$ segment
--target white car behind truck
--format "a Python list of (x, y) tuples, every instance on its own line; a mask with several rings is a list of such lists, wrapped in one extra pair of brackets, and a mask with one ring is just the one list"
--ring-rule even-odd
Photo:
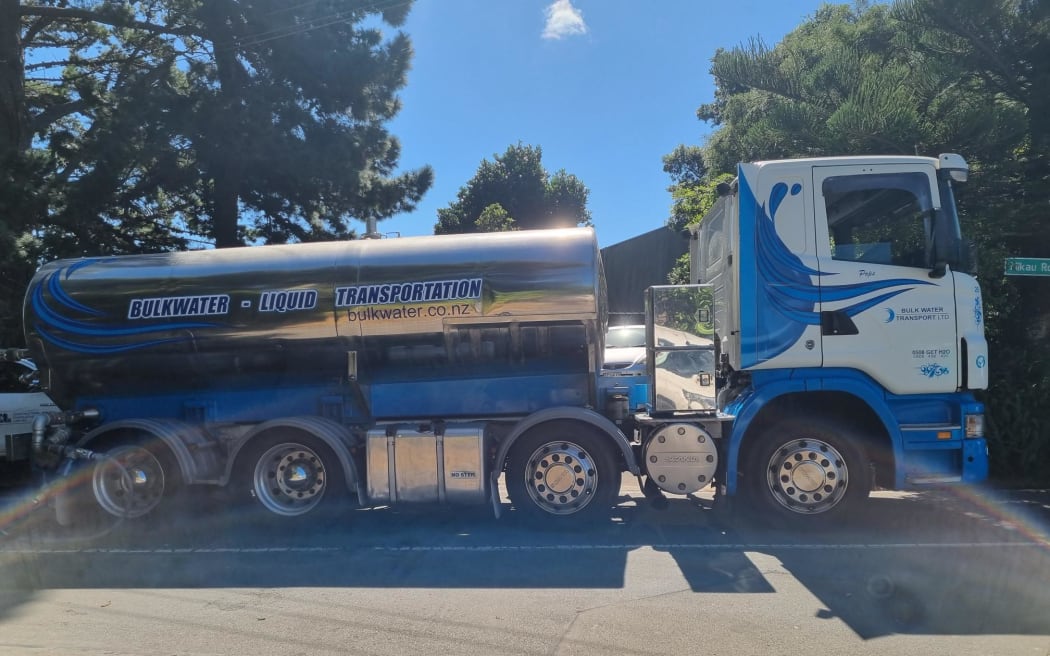
[(0, 486), (22, 482), (30, 473), (32, 427), (35, 418), (42, 413), (58, 412), (58, 408), (47, 394), (38, 389), (37, 368), (31, 360), (23, 358), (19, 350), (0, 351), (0, 468), (5, 473), (0, 479)]

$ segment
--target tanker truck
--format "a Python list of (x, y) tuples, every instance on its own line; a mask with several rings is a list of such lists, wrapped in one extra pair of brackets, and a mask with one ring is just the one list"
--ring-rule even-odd
[[(68, 260), (45, 264), (32, 280), (23, 309), (27, 343), (49, 396), (67, 412), (41, 415), (33, 425), (32, 452), (84, 484), (82, 493), (110, 515), (132, 519), (154, 515), (187, 485), (222, 486), (278, 519), (308, 517), (331, 505), (489, 504), (501, 515), (501, 479), (516, 516), (566, 523), (602, 517), (615, 505), (624, 473), (643, 478), (645, 496), (688, 495), (713, 485), (718, 508), (735, 509), (737, 499), (771, 519), (805, 525), (851, 517), (874, 487), (905, 488), (984, 478), (987, 468), (982, 408), (969, 391), (987, 383), (979, 288), (973, 278), (956, 270), (963, 259), (950, 182), (965, 175), (964, 161), (950, 156), (800, 160), (741, 165), (738, 178), (696, 234), (695, 284), (646, 289), (646, 368), (623, 376), (602, 366), (607, 318), (604, 275), (595, 236), (590, 228), (365, 240)], [(891, 217), (888, 232), (861, 222), (864, 202)], [(897, 233), (913, 236), (923, 252), (898, 258)]]
[[(520, 514), (546, 518), (599, 516), (615, 504), (624, 470), (641, 476), (643, 455), (662, 486), (681, 494), (709, 486), (717, 466), (716, 440), (724, 420), (715, 413), (645, 415), (649, 386), (644, 376), (607, 378), (600, 375), (606, 319), (605, 285), (596, 238), (592, 229), (560, 230), (303, 244), (58, 261), (42, 267), (31, 283), (25, 303), (26, 339), (51, 399), (82, 421), (74, 432), (60, 412), (40, 419), (31, 440), (38, 454), (58, 452), (67, 458), (65, 469), (87, 469), (91, 497), (109, 514), (132, 519), (156, 513), (169, 497), (188, 485), (224, 485), (278, 517), (300, 517), (341, 500), (371, 507), (396, 503), (494, 504), (499, 512), (498, 478), (506, 472), (506, 490)], [(661, 348), (712, 349), (712, 342), (697, 337)], [(656, 310), (671, 301), (680, 314), (689, 294), (666, 301), (653, 294)]]

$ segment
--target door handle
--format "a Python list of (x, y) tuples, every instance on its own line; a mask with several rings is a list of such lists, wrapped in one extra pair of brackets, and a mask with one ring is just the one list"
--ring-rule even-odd
[(834, 311), (823, 311), (820, 313), (821, 319), (821, 332), (823, 336), (838, 335), (855, 335), (860, 333), (851, 317), (842, 310), (836, 310)]

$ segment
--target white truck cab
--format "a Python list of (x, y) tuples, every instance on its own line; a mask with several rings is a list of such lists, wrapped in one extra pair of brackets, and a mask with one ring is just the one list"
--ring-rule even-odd
[(952, 186), (966, 179), (967, 165), (959, 155), (947, 154), (938, 157), (886, 156), (835, 157), (743, 163), (734, 182), (719, 189), (721, 197), (694, 232), (691, 282), (712, 285), (720, 363), (718, 410), (736, 416), (727, 451), (726, 488), (732, 495), (739, 479), (751, 496), (792, 513), (816, 515), (847, 508), (846, 490), (879, 486), (898, 489), (955, 481), (981, 481), (987, 474), (987, 451), (983, 437), (983, 408), (969, 392), (988, 387), (988, 362), (980, 288), (968, 268), (970, 257), (961, 233)]

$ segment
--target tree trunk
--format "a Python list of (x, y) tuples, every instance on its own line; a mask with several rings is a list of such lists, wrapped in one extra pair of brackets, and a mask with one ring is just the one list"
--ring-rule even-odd
[(239, 194), (240, 168), (236, 161), (236, 152), (225, 152), (218, 154), (226, 160), (219, 163), (215, 166), (213, 196), (213, 233), (216, 248), (224, 248), (242, 246), (243, 242), (238, 238), (239, 200)]
[(236, 38), (231, 20), (236, 9), (231, 3), (215, 1), (207, 5), (202, 15), (213, 45), (217, 75), (220, 86), (220, 109), (215, 119), (217, 143), (211, 145), (211, 168), (213, 179), (212, 229), (216, 248), (242, 246), (243, 242), (238, 238), (239, 205), (239, 195), (243, 172), (241, 164), (240, 87), (246, 73), (238, 60), (235, 48)]
[(0, 162), (8, 163), (20, 156), (30, 143), (28, 131), (28, 116), (25, 103), (24, 76), (24, 60), (21, 43), (21, 25), (18, 0), (0, 0)]

